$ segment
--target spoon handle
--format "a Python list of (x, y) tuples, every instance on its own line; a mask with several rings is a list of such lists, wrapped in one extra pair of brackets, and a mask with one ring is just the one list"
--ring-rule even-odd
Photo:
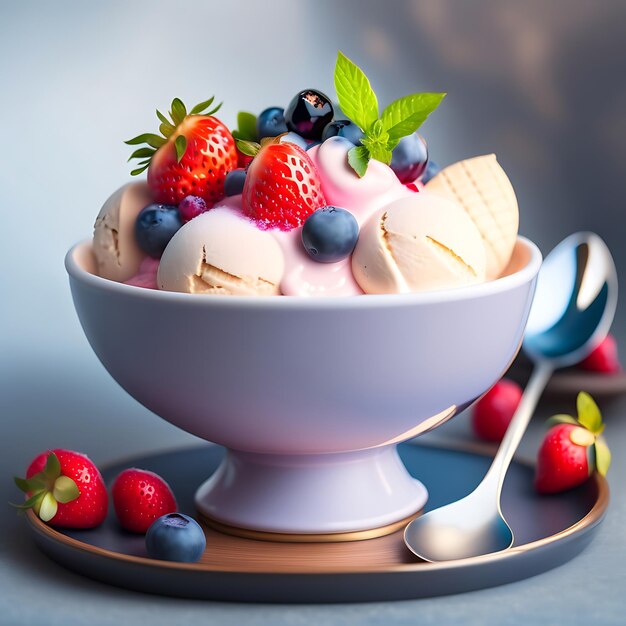
[(496, 489), (495, 498), (499, 501), (505, 476), (514, 454), (517, 449), (548, 381), (554, 370), (553, 366), (547, 361), (540, 361), (535, 364), (534, 369), (522, 396), (520, 403), (510, 423), (496, 455), (488, 471), (484, 481)]

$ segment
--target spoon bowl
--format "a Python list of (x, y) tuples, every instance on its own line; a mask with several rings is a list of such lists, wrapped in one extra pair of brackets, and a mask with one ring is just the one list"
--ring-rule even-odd
[(538, 277), (536, 290), (523, 342), (523, 348), (535, 366), (523, 396), (490, 468), (478, 487), (466, 497), (416, 518), (405, 529), (405, 543), (410, 550), (422, 559), (433, 562), (463, 559), (506, 550), (514, 544), (514, 533), (503, 516), (500, 505), (500, 496), (507, 469), (526, 429), (540, 396), (554, 369), (574, 364), (589, 354), (607, 335), (614, 317), (617, 301), (617, 274), (611, 254), (603, 240), (595, 233), (581, 232), (567, 237), (545, 258)]

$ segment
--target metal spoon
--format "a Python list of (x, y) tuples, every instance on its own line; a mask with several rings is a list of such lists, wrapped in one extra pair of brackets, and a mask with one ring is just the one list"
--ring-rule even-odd
[(611, 254), (602, 239), (591, 232), (574, 233), (561, 242), (545, 259), (540, 272), (522, 347), (534, 363), (534, 370), (498, 451), (485, 477), (475, 490), (463, 499), (429, 512), (409, 523), (404, 534), (405, 544), (415, 555), (432, 562), (468, 558), (509, 549), (514, 543), (514, 534), (501, 513), (500, 496), (506, 472), (525, 431), (539, 399), (554, 369), (577, 363), (590, 353), (608, 333), (617, 305), (617, 274)]

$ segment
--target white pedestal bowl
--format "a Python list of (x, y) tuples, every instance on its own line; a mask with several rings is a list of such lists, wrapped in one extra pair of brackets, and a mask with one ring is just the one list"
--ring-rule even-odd
[(235, 533), (274, 533), (287, 539), (362, 538), (391, 531), (422, 508), (428, 496), (425, 487), (407, 473), (396, 452), (396, 444), (438, 426), (477, 399), (504, 373), (520, 347), (542, 255), (532, 242), (519, 237), (510, 267), (502, 278), (478, 286), (418, 294), (320, 298), (207, 296), (155, 291), (113, 282), (96, 276), (90, 242), (84, 242), (69, 250), (66, 260), (75, 307), (89, 343), (109, 373), (132, 396), (162, 418), (199, 437), (225, 446), (229, 451), (219, 471), (199, 488), (195, 502), (202, 515)]

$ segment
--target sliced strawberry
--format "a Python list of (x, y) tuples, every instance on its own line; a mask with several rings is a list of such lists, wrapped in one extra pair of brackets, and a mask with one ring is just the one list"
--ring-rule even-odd
[(108, 508), (108, 496), (104, 482), (98, 469), (88, 457), (83, 454), (68, 450), (56, 449), (39, 454), (31, 463), (27, 470), (26, 479), (15, 478), (15, 482), (19, 488), (26, 492), (29, 497), (26, 503), (18, 508), (32, 508), (40, 518), (53, 526), (72, 528), (92, 528), (101, 524), (105, 519)]
[(194, 107), (189, 114), (181, 100), (174, 98), (170, 112), (171, 120), (157, 110), (157, 115), (161, 121), (160, 130), (163, 136), (152, 134), (142, 134), (126, 142), (131, 145), (146, 143), (150, 146), (137, 149), (130, 158), (143, 159), (131, 174), (137, 175), (148, 168), (147, 182), (157, 203), (176, 205), (186, 196), (193, 195), (201, 197), (211, 206), (223, 197), (226, 173), (237, 167), (238, 156), (233, 137), (226, 126), (212, 115), (218, 110), (219, 106), (208, 112), (203, 113), (213, 103), (213, 98)]
[(145, 533), (154, 521), (163, 515), (175, 512), (178, 508), (173, 492), (167, 483), (158, 475), (150, 471), (134, 468), (123, 470), (117, 477), (111, 488), (114, 507), (119, 523), (124, 529), (138, 533)]
[(265, 142), (260, 148), (250, 142), (238, 142), (239, 148), (253, 153), (258, 151), (249, 167), (242, 197), (243, 212), (257, 223), (261, 229), (278, 229), (287, 231), (302, 225), (308, 216), (326, 203), (317, 171), (312, 161), (304, 150), (292, 143), (281, 143), (279, 137)]
[(596, 470), (603, 475), (607, 473), (611, 460), (610, 452), (601, 435), (604, 429), (600, 412), (592, 398), (584, 392), (580, 392), (577, 399), (578, 420), (568, 415), (555, 415), (549, 421), (552, 425), (543, 441), (538, 453), (535, 483), (535, 487), (538, 492), (544, 494), (560, 492), (580, 485)]

